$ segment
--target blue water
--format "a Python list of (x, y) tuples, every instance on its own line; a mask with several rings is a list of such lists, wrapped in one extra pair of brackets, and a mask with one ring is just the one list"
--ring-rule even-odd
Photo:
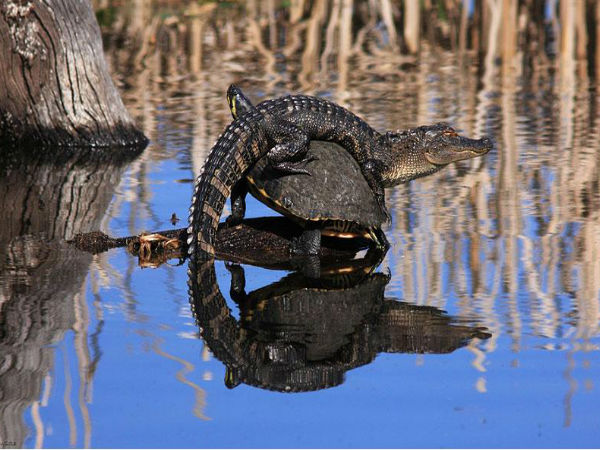
[[(557, 315), (551, 337), (537, 330), (532, 311), (537, 301), (521, 286), (514, 297), (500, 293), (488, 302), (470, 293), (466, 295), (469, 306), (494, 336), (444, 355), (380, 354), (372, 363), (347, 372), (343, 385), (315, 392), (287, 394), (241, 385), (230, 391), (224, 384), (225, 366), (209, 354), (200, 338), (188, 305), (186, 265), (141, 269), (123, 249), (114, 249), (93, 261), (81, 291), (88, 317), (79, 331), (68, 330), (60, 341), (52, 344), (54, 356), (48, 399), (39, 412), (43, 426), (43, 446), (144, 447), (489, 447), (573, 447), (598, 445), (599, 419), (597, 413), (598, 335), (581, 340), (570, 318), (577, 307), (573, 299), (562, 293), (552, 300)], [(143, 205), (144, 219), (136, 213), (137, 228), (169, 228), (168, 219), (172, 211), (184, 218), (192, 185), (175, 181), (191, 175), (176, 162), (174, 157), (147, 167), (152, 199)], [(459, 297), (448, 274), (462, 262), (458, 260), (440, 274), (443, 296), (430, 301), (455, 315), (465, 310), (464, 293)], [(140, 208), (124, 200), (117, 216), (112, 208), (123, 194), (128, 179), (127, 172), (109, 211), (106, 230), (115, 235), (128, 235), (129, 208)], [(407, 258), (392, 249), (382, 267), (392, 267), (392, 278), (385, 295), (411, 302), (404, 287), (393, 280), (410, 275), (397, 272)], [(278, 280), (284, 273), (246, 266), (247, 292)], [(229, 273), (217, 262), (218, 280), (237, 318), (238, 312), (228, 296)], [(86, 381), (78, 365), (97, 359), (96, 370)], [(389, 231), (394, 240), (414, 242), (415, 237)], [(82, 339), (89, 355), (77, 354), (75, 340)], [(494, 281), (491, 273), (483, 290), (493, 292)], [(23, 444), (34, 447), (36, 436), (32, 431)], [(521, 283), (526, 274), (521, 261), (516, 269)], [(28, 428), (35, 429), (30, 412), (24, 414)], [(251, 211), (258, 204), (249, 201)]]

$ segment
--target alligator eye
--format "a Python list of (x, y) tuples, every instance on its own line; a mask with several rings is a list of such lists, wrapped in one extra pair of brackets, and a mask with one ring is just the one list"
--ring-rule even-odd
[(399, 134), (398, 133), (388, 132), (385, 134), (387, 135), (387, 139), (393, 143), (397, 143), (400, 142), (401, 138)]
[(454, 137), (459, 135), (453, 130), (455, 129), (448, 129), (443, 131), (443, 135), (448, 136)]

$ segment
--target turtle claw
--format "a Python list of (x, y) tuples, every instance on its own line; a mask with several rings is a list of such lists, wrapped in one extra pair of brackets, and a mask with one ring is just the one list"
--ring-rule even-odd
[(378, 242), (380, 246), (380, 248), (386, 251), (390, 248), (390, 244), (386, 237), (385, 233), (380, 229), (379, 229), (375, 231), (378, 238)]

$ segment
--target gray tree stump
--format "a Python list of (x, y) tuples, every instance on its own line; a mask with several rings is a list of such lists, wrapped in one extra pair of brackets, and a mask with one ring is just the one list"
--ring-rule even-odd
[(122, 146), (145, 145), (148, 141), (129, 115), (109, 75), (103, 53), (100, 31), (89, 0), (1, 0), (0, 5), (0, 145), (73, 146)]

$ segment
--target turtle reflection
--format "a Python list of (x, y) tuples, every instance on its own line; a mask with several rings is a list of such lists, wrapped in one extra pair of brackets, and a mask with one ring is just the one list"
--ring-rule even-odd
[(239, 323), (233, 316), (216, 283), (215, 269), (212, 262), (207, 262), (190, 276), (190, 303), (205, 341), (215, 356), (227, 366), (225, 384), (232, 388), (242, 383), (266, 389), (284, 392), (306, 392), (332, 387), (343, 383), (345, 371), (370, 363), (380, 352), (409, 353), (449, 353), (467, 344), (474, 338), (486, 339), (491, 336), (485, 328), (460, 324), (457, 319), (434, 307), (413, 305), (384, 297), (384, 290), (390, 279), (389, 275), (372, 272), (372, 267), (362, 267), (353, 261), (353, 266), (322, 273), (318, 279), (308, 277), (300, 273), (292, 273), (274, 283), (249, 293), (245, 292), (244, 269), (238, 265), (226, 266), (232, 275), (231, 296), (241, 309)]

